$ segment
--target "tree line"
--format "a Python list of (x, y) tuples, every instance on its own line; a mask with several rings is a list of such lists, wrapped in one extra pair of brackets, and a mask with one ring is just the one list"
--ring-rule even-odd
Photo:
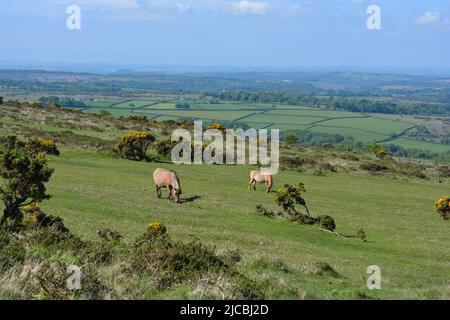
[(48, 96), (44, 97), (44, 96), (40, 98), (39, 97), (39, 101), (44, 107), (48, 107), (48, 106), (56, 103), (61, 106), (63, 107), (70, 108), (85, 108), (86, 106), (82, 101), (78, 101), (72, 98), (67, 97), (63, 97), (61, 98), (57, 96)]
[(321, 97), (298, 93), (280, 92), (222, 92), (220, 93), (211, 93), (212, 98), (221, 100), (236, 101), (251, 103), (280, 103), (292, 105), (302, 105), (310, 107), (341, 111), (372, 113), (399, 114), (413, 115), (416, 114), (426, 115), (439, 114), (450, 114), (450, 104), (405, 103), (401, 104), (390, 101), (380, 101), (361, 98), (333, 97), (335, 96)]

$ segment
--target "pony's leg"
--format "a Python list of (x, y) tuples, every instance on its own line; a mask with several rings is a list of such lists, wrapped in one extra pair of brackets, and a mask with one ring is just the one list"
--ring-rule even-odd
[(157, 184), (156, 186), (156, 192), (157, 198), (161, 198), (161, 189)]
[(252, 182), (253, 184), (253, 179), (250, 179), (250, 181), (248, 185), (248, 190), (251, 190)]
[(249, 186), (248, 188), (250, 191), (253, 185), (253, 190), (256, 190), (255, 183), (256, 185), (256, 181), (255, 179), (251, 179), (249, 183)]
[(172, 201), (172, 193), (173, 187), (171, 186), (168, 187), (169, 193), (169, 200)]

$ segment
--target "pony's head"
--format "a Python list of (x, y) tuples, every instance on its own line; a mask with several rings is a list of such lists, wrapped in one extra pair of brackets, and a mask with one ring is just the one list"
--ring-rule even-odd
[(181, 201), (180, 200), (180, 197), (182, 193), (181, 188), (173, 188), (172, 193), (173, 193), (173, 197), (174, 203), (175, 201), (178, 205)]

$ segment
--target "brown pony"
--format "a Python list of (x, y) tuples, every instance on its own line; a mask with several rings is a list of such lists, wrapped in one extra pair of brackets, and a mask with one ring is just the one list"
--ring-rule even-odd
[(178, 177), (175, 171), (171, 171), (159, 168), (154, 171), (153, 175), (153, 179), (156, 187), (156, 193), (158, 198), (161, 198), (161, 188), (169, 188), (169, 200), (173, 201), (179, 204), (180, 202), (180, 196), (182, 193)]
[(273, 185), (273, 176), (269, 174), (266, 174), (262, 173), (258, 170), (255, 170), (250, 172), (250, 181), (248, 187), (250, 191), (252, 186), (253, 186), (253, 190), (256, 190), (256, 183), (265, 183), (265, 190), (268, 194), (269, 193)]

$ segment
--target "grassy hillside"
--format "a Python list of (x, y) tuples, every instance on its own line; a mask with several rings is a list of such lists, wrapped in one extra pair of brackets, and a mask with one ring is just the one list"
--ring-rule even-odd
[[(305, 167), (282, 171), (275, 178), (275, 190), (287, 183), (305, 182), (307, 190), (305, 198), (313, 215), (330, 214), (336, 221), (338, 233), (345, 235), (355, 235), (360, 228), (367, 234), (367, 240), (340, 237), (313, 226), (300, 225), (279, 217), (269, 218), (257, 215), (254, 208), (259, 204), (275, 211), (279, 210), (275, 202), (275, 192), (266, 194), (260, 185), (256, 191), (247, 191), (248, 172), (255, 168), (249, 166), (187, 165), (177, 166), (163, 162), (137, 162), (120, 159), (105, 151), (106, 147), (129, 130), (140, 125), (108, 118), (59, 110), (54, 111), (8, 108), (2, 106), (1, 135), (15, 133), (24, 136), (48, 134), (59, 139), (61, 155), (51, 157), (50, 166), (56, 170), (48, 185), (48, 191), (53, 197), (42, 204), (43, 212), (62, 216), (67, 227), (84, 238), (97, 241), (96, 231), (107, 228), (118, 230), (129, 243), (152, 221), (162, 221), (173, 239), (186, 241), (197, 239), (216, 248), (217, 253), (238, 249), (243, 259), (237, 265), (241, 272), (258, 281), (276, 283), (267, 289), (266, 298), (313, 299), (343, 299), (358, 298), (391, 299), (450, 299), (450, 252), (447, 247), (450, 242), (449, 224), (432, 211), (433, 202), (450, 190), (450, 180), (436, 177), (424, 169), (431, 179), (420, 179), (398, 173), (373, 175), (357, 169), (363, 161), (380, 161), (363, 154), (350, 161), (345, 160), (345, 155), (323, 150), (289, 148), (282, 151), (285, 155), (310, 157), (316, 159), (325, 159), (338, 168), (337, 172), (315, 170)], [(159, 166), (178, 171), (183, 191), (182, 204), (171, 204), (166, 198), (157, 200), (151, 178), (153, 170)], [(366, 289), (366, 268), (370, 265), (379, 265), (382, 272), (382, 289), (374, 291)], [(189, 298), (196, 297), (188, 287), (176, 287), (162, 296), (168, 298)], [(69, 140), (58, 133), (70, 130), (76, 135)]]
[[(334, 217), (340, 233), (355, 234), (360, 227), (368, 234), (368, 242), (337, 237), (310, 226), (303, 226), (280, 219), (265, 218), (255, 215), (255, 207), (258, 203), (275, 210), (274, 193), (265, 194), (260, 186), (255, 193), (246, 189), (249, 167), (233, 166), (204, 166), (190, 165), (178, 166), (156, 163), (140, 163), (114, 159), (84, 150), (64, 149), (60, 157), (51, 161), (56, 173), (49, 185), (49, 191), (54, 197), (43, 206), (46, 211), (63, 216), (69, 228), (90, 238), (95, 238), (97, 229), (112, 228), (131, 238), (139, 234), (143, 226), (152, 221), (162, 221), (176, 239), (197, 239), (216, 246), (220, 252), (230, 248), (242, 250), (244, 259), (239, 267), (256, 278), (271, 275), (302, 290), (307, 298), (355, 298), (361, 293), (374, 298), (448, 298), (450, 293), (448, 263), (450, 256), (445, 244), (450, 242), (449, 226), (431, 211), (433, 202), (450, 188), (450, 183), (440, 184), (418, 181), (396, 181), (383, 178), (346, 174), (330, 174), (326, 176), (316, 176), (310, 173), (283, 172), (276, 176), (275, 189), (285, 183), (305, 182), (307, 188), (306, 198), (313, 214), (328, 214)], [(183, 189), (183, 203), (177, 206), (164, 199), (156, 200), (151, 178), (152, 170), (161, 166), (178, 171)], [(379, 265), (382, 270), (383, 282), (381, 291), (374, 292), (365, 289), (366, 267), (373, 264)], [(288, 267), (290, 272), (260, 268), (257, 261), (262, 258), (272, 261), (282, 260)], [(340, 276), (336, 278), (312, 274), (316, 263), (328, 263)]]

